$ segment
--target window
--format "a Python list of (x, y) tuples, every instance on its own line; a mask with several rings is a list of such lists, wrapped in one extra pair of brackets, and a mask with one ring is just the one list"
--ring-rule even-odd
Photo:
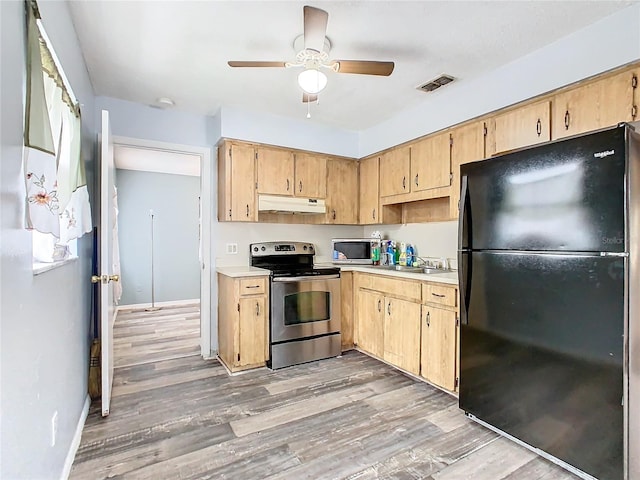
[(34, 271), (41, 270), (40, 264), (61, 261), (76, 253), (76, 239), (91, 230), (91, 214), (83, 160), (81, 156), (81, 119), (79, 105), (52, 46), (41, 23), (37, 3), (32, 0), (27, 4), (27, 96), (25, 104), (25, 138), (24, 169), (26, 193), (26, 228), (33, 230)]

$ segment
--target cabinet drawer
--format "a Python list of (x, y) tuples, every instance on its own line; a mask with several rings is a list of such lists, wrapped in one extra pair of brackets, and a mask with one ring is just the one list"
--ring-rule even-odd
[(410, 281), (378, 275), (364, 275), (360, 277), (358, 287), (377, 291), (389, 296), (403, 298), (420, 302), (421, 294), (421, 286), (419, 282)]
[(267, 277), (256, 277), (252, 278), (241, 279), (239, 282), (239, 293), (241, 296), (248, 295), (260, 294), (264, 294), (266, 290)]
[(423, 303), (431, 303), (443, 305), (451, 307), (457, 307), (457, 301), (456, 290), (455, 288), (432, 284), (422, 284), (422, 299)]

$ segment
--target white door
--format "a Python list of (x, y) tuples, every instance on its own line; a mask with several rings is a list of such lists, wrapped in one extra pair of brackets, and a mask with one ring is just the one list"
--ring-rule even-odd
[(114, 185), (114, 155), (113, 142), (110, 128), (108, 111), (103, 110), (100, 147), (100, 173), (101, 177), (100, 186), (100, 241), (99, 245), (100, 257), (100, 284), (101, 353), (102, 411), (102, 417), (109, 415), (113, 374), (113, 331), (115, 314), (113, 281), (119, 281), (118, 276), (113, 274), (113, 231), (116, 219), (116, 215), (114, 203), (115, 190)]

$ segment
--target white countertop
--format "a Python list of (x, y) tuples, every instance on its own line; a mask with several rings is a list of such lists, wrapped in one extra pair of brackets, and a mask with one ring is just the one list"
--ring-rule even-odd
[[(389, 270), (374, 266), (354, 265), (335, 265), (331, 263), (316, 263), (315, 267), (320, 268), (339, 267), (341, 271), (354, 271), (393, 277), (453, 285), (458, 285), (458, 277), (457, 272), (440, 273), (432, 274), (416, 273), (404, 271)], [(218, 266), (215, 271), (226, 276), (237, 278), (243, 277), (266, 276), (270, 274), (270, 270), (249, 266)]]
[(269, 276), (270, 272), (269, 270), (250, 266), (220, 266), (216, 268), (216, 272), (217, 272), (226, 276), (237, 278), (242, 277)]
[(343, 271), (354, 271), (388, 276), (393, 277), (438, 283), (454, 285), (458, 286), (458, 271), (443, 273), (428, 274), (403, 271), (390, 270), (375, 266), (357, 265), (335, 265), (331, 263), (321, 263), (314, 266), (319, 267), (339, 267)]

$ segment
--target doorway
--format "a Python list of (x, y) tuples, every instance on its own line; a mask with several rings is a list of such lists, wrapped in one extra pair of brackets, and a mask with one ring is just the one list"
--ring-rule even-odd
[(120, 253), (123, 290), (114, 329), (115, 367), (199, 354), (206, 358), (211, 356), (210, 339), (210, 272), (211, 156), (209, 148), (197, 147), (121, 137), (113, 137), (116, 167), (116, 186), (118, 190)]

